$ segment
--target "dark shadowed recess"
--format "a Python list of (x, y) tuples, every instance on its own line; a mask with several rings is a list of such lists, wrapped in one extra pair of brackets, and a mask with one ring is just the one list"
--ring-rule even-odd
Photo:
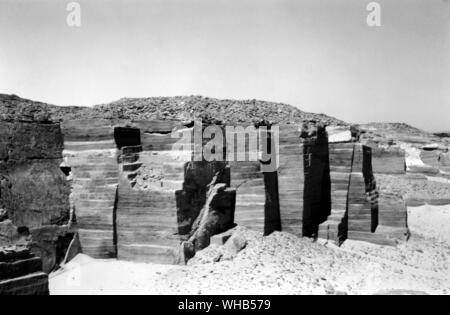
[[(376, 189), (376, 182), (375, 178), (373, 174), (372, 161), (372, 148), (365, 146), (363, 146), (363, 176), (365, 181), (366, 193), (373, 193)], [(373, 234), (378, 226), (379, 220), (379, 208), (378, 203), (375, 198), (375, 201), (371, 201), (371, 231)]]
[(122, 147), (135, 146), (141, 145), (141, 135), (140, 130), (136, 128), (124, 127), (116, 127), (114, 130), (114, 136), (115, 142), (118, 148), (121, 149)]
[[(265, 219), (264, 230), (264, 235), (268, 235), (275, 231), (282, 231), (279, 199), (278, 170), (268, 172), (263, 172), (265, 189), (265, 200), (264, 215)], [(265, 153), (271, 158), (267, 162), (261, 161), (261, 163), (264, 167), (264, 164), (271, 165), (276, 165), (276, 161), (271, 160), (277, 158), (276, 154), (272, 154), (272, 152), (275, 152), (275, 143), (272, 142), (272, 136), (270, 130), (270, 126), (268, 126), (269, 133), (268, 131), (266, 138), (266, 142), (267, 147), (263, 149), (263, 154)]]
[(304, 200), (303, 223), (303, 235), (309, 237), (313, 237), (317, 236), (318, 230), (318, 226), (325, 221), (326, 221), (331, 212), (331, 184), (330, 171), (329, 152), (328, 137), (325, 128), (318, 128), (317, 139), (312, 139), (304, 145), (304, 173), (305, 177)]

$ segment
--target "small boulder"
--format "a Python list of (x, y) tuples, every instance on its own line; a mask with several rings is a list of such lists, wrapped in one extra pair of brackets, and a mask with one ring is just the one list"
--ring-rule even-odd
[(221, 246), (225, 244), (229, 239), (232, 235), (234, 230), (232, 229), (231, 229), (227, 231), (226, 232), (214, 235), (211, 237), (210, 242), (211, 245), (216, 245)]
[(187, 263), (195, 254), (194, 244), (189, 241), (185, 241), (181, 243), (178, 254), (177, 261), (176, 263), (179, 264), (183, 265)]
[(347, 142), (351, 142), (353, 138), (352, 132), (349, 127), (335, 126), (326, 126), (326, 131), (328, 135), (328, 142), (331, 143)]
[(232, 253), (230, 254), (235, 255), (237, 254), (247, 246), (247, 240), (243, 234), (238, 231), (240, 230), (235, 230), (231, 237), (227, 241), (224, 246), (227, 252)]

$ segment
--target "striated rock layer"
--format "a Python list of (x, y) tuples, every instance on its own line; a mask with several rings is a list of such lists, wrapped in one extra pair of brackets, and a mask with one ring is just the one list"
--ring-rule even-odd
[(0, 295), (49, 295), (49, 290), (48, 275), (42, 271), (42, 262), (40, 258), (33, 255), (28, 249), (20, 247), (8, 247), (0, 250)]
[(117, 204), (117, 235), (118, 259), (141, 261), (148, 261), (173, 264), (177, 262), (178, 248), (181, 242), (178, 232), (177, 209), (176, 191), (182, 188), (184, 177), (184, 159), (178, 159), (184, 152), (173, 152), (169, 150), (176, 139), (172, 139), (169, 133), (175, 125), (168, 122), (166, 126), (160, 126), (158, 131), (147, 129), (139, 129), (131, 146), (125, 146), (121, 147), (120, 180)]
[(115, 205), (119, 179), (118, 162), (118, 152), (114, 138), (114, 129), (112, 123), (106, 120), (93, 121), (89, 120), (63, 122), (62, 127), (65, 139), (64, 146), (64, 166), (70, 169), (72, 191), (71, 198), (73, 207), (74, 221), (79, 235), (82, 252), (97, 258), (109, 258), (116, 257), (116, 250), (114, 236)]

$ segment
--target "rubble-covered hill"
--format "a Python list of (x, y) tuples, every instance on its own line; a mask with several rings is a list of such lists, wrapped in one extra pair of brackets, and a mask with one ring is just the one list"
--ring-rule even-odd
[(392, 133), (399, 133), (420, 136), (431, 136), (431, 134), (412, 126), (405, 123), (399, 123), (401, 122), (393, 123), (373, 122), (371, 123), (360, 125), (366, 129), (374, 129), (388, 131)]
[(77, 117), (82, 118), (85, 114), (88, 118), (91, 108), (77, 107), (73, 106), (69, 107), (63, 107), (47, 104), (45, 103), (21, 98), (15, 95), (0, 94), (0, 120), (7, 121), (41, 122), (58, 121), (62, 120), (63, 116), (69, 119)]
[(44, 121), (48, 120), (59, 121), (70, 119), (87, 119), (91, 118), (145, 120), (154, 119), (181, 120), (185, 121), (200, 118), (228, 123), (253, 123), (263, 121), (268, 121), (273, 123), (288, 122), (298, 122), (321, 123), (329, 125), (346, 125), (344, 121), (322, 114), (308, 113), (288, 104), (268, 102), (257, 100), (223, 100), (199, 96), (154, 97), (148, 98), (124, 98), (114, 102), (90, 107), (68, 106), (62, 107), (24, 99), (17, 96), (0, 94), (0, 119), (9, 121), (20, 120)]
[(409, 143), (424, 144), (436, 142), (440, 142), (442, 139), (435, 135), (409, 125), (404, 123), (370, 123), (359, 125), (360, 129), (364, 130), (365, 132), (362, 137), (363, 140), (371, 141), (382, 144), (387, 144), (391, 142), (396, 142), (400, 141)]

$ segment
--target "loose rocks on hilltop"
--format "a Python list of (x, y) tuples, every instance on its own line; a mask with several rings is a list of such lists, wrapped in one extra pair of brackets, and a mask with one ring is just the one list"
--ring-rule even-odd
[(213, 120), (228, 124), (255, 123), (262, 121), (267, 121), (273, 123), (299, 122), (320, 123), (330, 125), (346, 125), (346, 123), (335, 118), (322, 114), (307, 113), (291, 105), (257, 100), (223, 100), (199, 96), (154, 97), (148, 98), (124, 98), (114, 102), (90, 107), (79, 107), (73, 106), (61, 107), (24, 99), (14, 95), (6, 95), (0, 94), (0, 118), (4, 120), (33, 120), (44, 121), (50, 119), (56, 121), (75, 119), (109, 119), (146, 120), (159, 119), (188, 121), (198, 118), (206, 120)]

